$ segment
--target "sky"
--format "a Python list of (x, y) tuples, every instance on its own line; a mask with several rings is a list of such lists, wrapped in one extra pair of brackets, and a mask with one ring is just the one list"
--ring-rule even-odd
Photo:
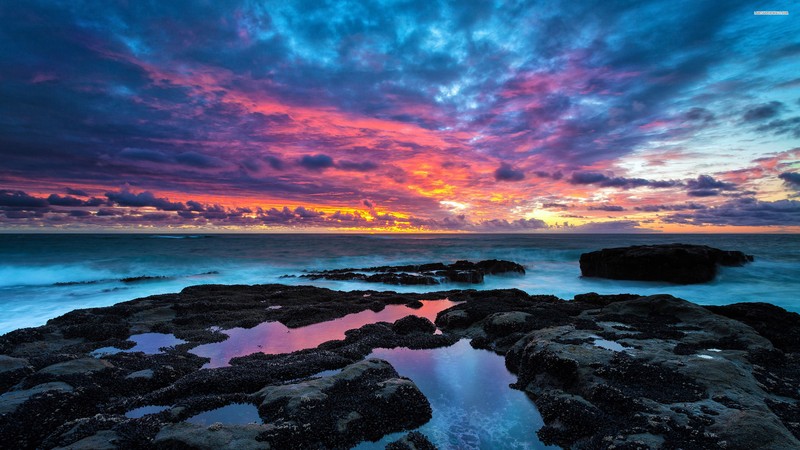
[[(429, 0), (383, 1), (46, 1), (0, 2), (0, 231), (124, 231), (607, 232), (800, 232), (800, 9), (791, 1), (442, 1)], [(790, 15), (754, 15), (756, 10), (788, 10)]]

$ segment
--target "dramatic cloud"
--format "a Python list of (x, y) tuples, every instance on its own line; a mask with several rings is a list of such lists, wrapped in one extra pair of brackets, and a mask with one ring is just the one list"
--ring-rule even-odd
[(735, 184), (717, 180), (708, 175), (700, 175), (697, 179), (688, 181), (687, 183), (688, 190), (687, 195), (695, 197), (708, 197), (720, 195), (721, 191), (732, 191), (738, 189)]
[(494, 174), (496, 181), (520, 181), (525, 179), (525, 174), (521, 171), (514, 168), (510, 165), (506, 163), (502, 163), (500, 167), (495, 170)]
[(135, 194), (127, 190), (122, 190), (118, 192), (108, 192), (105, 194), (109, 201), (120, 206), (135, 207), (152, 207), (167, 211), (181, 211), (187, 208), (185, 205), (179, 202), (171, 202), (165, 198), (158, 198), (152, 193), (147, 191)]
[(707, 207), (702, 204), (689, 202), (689, 203), (680, 204), (664, 205), (654, 205), (636, 206), (634, 209), (638, 211), (650, 212), (671, 211), (695, 210), (704, 209)]
[(666, 188), (680, 186), (680, 182), (671, 180), (659, 181), (649, 180), (637, 178), (610, 177), (598, 172), (573, 172), (569, 181), (571, 184), (582, 185), (594, 184), (603, 187), (613, 187), (627, 189), (645, 186), (655, 188)]
[(765, 104), (753, 106), (746, 110), (743, 116), (743, 120), (747, 122), (754, 122), (772, 118), (778, 115), (785, 106), (783, 103), (777, 101), (773, 101)]
[(789, 185), (796, 189), (800, 189), (800, 173), (792, 172), (784, 172), (779, 175), (779, 178), (785, 181)]
[(77, 196), (86, 197), (90, 196), (89, 195), (86, 191), (78, 189), (66, 188), (65, 192), (70, 195)]
[[(627, 233), (643, 229), (634, 222), (608, 222), (605, 212), (626, 212), (650, 229), (697, 232), (695, 221), (662, 221), (672, 213), (692, 214), (711, 210), (738, 196), (772, 201), (796, 198), (800, 105), (797, 101), (795, 16), (752, 16), (752, 1), (674, 3), (666, 0), (634, 2), (473, 2), (454, 1), (291, 2), (234, 0), (222, 2), (63, 2), (32, 0), (1, 9), (0, 35), (0, 227), (30, 228), (183, 227), (270, 228), (496, 231), (578, 231), (601, 227)], [(688, 197), (696, 208), (679, 209)]]
[(309, 170), (318, 171), (324, 170), (330, 168), (334, 166), (334, 161), (330, 156), (322, 154), (317, 154), (315, 155), (306, 155), (302, 157), (299, 161), (300, 165)]
[(729, 201), (721, 205), (699, 210), (693, 213), (680, 213), (667, 217), (665, 221), (675, 223), (699, 225), (748, 226), (797, 226), (800, 222), (800, 201), (790, 200), (782, 200), (771, 202), (757, 200), (753, 198), (742, 198)]
[(599, 206), (590, 206), (589, 205), (588, 210), (595, 210), (599, 211), (616, 212), (625, 211), (625, 208), (621, 206), (617, 205), (601, 205)]
[(27, 208), (40, 208), (48, 206), (47, 200), (39, 198), (33, 197), (22, 191), (18, 191), (0, 190), (0, 207)]
[(343, 170), (349, 170), (363, 172), (368, 172), (374, 170), (379, 166), (377, 164), (370, 161), (357, 162), (342, 160), (338, 162), (337, 167)]

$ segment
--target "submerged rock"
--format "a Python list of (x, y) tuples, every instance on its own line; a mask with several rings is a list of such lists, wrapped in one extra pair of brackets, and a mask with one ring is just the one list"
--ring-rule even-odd
[(662, 245), (646, 245), (605, 249), (582, 254), (580, 258), (580, 267), (583, 276), (626, 280), (663, 281), (680, 284), (688, 284), (708, 282), (715, 278), (718, 266), (741, 266), (753, 260), (753, 256), (737, 251), (728, 251), (700, 245), (676, 244), (664, 244)]

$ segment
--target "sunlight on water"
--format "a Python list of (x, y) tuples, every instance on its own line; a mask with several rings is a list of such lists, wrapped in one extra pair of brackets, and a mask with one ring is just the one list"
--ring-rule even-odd
[(299, 350), (313, 348), (326, 341), (344, 339), (345, 331), (359, 328), (364, 325), (382, 321), (392, 322), (409, 315), (424, 317), (434, 321), (439, 312), (458, 304), (445, 299), (422, 301), (423, 307), (414, 309), (401, 305), (387, 305), (380, 313), (369, 310), (347, 315), (340, 318), (299, 328), (289, 328), (279, 322), (266, 322), (252, 328), (236, 328), (220, 331), (229, 336), (225, 341), (201, 345), (189, 351), (194, 354), (212, 359), (202, 368), (214, 368), (228, 365), (231, 358), (257, 353), (273, 354), (288, 353)]

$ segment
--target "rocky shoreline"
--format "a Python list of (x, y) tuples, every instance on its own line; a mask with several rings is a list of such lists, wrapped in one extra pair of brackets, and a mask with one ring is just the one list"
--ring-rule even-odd
[[(539, 434), (543, 442), (580, 448), (790, 448), (800, 446), (800, 426), (797, 422), (800, 392), (800, 316), (766, 304), (742, 304), (707, 308), (668, 296), (603, 295), (585, 294), (568, 302), (551, 296), (532, 296), (517, 290), (463, 290), (421, 294), (367, 291), (338, 292), (320, 288), (277, 285), (245, 286), (208, 285), (188, 288), (178, 294), (159, 295), (103, 308), (74, 311), (37, 328), (18, 330), (0, 337), (0, 434), (17, 448), (91, 448), (216, 447), (234, 444), (241, 448), (344, 448), (400, 430), (410, 430), (429, 420), (429, 405), (412, 381), (401, 377), (386, 361), (362, 359), (377, 347), (433, 348), (450, 345), (462, 337), (471, 338), (473, 346), (505, 355), (507, 367), (520, 378), (514, 387), (527, 393), (541, 411), (546, 424)], [(200, 370), (205, 360), (186, 351), (196, 345), (225, 339), (214, 327), (248, 327), (274, 319), (294, 328), (360, 311), (444, 297), (461, 303), (439, 314), (435, 326), (424, 318), (404, 318), (392, 323), (376, 323), (348, 332), (345, 339), (325, 343), (316, 348), (279, 355), (254, 354), (232, 360), (230, 367)], [(187, 342), (159, 354), (117, 353), (99, 359), (89, 356), (92, 351), (106, 346), (131, 347), (128, 335), (146, 332), (171, 333)], [(184, 421), (195, 414), (233, 403), (255, 404), (265, 424), (199, 426)], [(164, 411), (139, 418), (127, 418), (124, 412), (146, 405), (173, 405)], [(343, 370), (330, 378), (315, 375), (334, 368)], [(614, 351), (603, 341), (620, 346)]]
[[(666, 295), (651, 296), (582, 294), (568, 301), (546, 295), (530, 295), (518, 290), (453, 290), (422, 294), (369, 291), (339, 292), (317, 287), (274, 285), (207, 285), (188, 287), (179, 293), (151, 296), (103, 308), (75, 310), (40, 327), (16, 330), (0, 337), (0, 433), (4, 444), (16, 448), (345, 448), (399, 431), (412, 431), (386, 447), (393, 449), (434, 449), (427, 436), (413, 430), (431, 419), (431, 405), (415, 384), (382, 359), (364, 359), (376, 348), (430, 349), (449, 346), (466, 337), (474, 347), (504, 355), (506, 366), (518, 379), (512, 387), (526, 393), (542, 414), (545, 426), (537, 433), (542, 442), (568, 448), (616, 449), (675, 448), (800, 448), (800, 315), (761, 302), (705, 307)], [(231, 359), (226, 367), (203, 369), (208, 360), (190, 352), (195, 346), (228, 340), (223, 330), (255, 327), (265, 322), (279, 322), (292, 329), (386, 308), (407, 308), (406, 316), (391, 322), (370, 323), (318, 346), (282, 354), (255, 353)], [(253, 410), (254, 423), (203, 425), (192, 421), (198, 415), (237, 404)], [(132, 337), (153, 334), (170, 337), (176, 345), (152, 352), (139, 352)], [(458, 303), (438, 313), (434, 322), (414, 315), (425, 302), (439, 299)]]

